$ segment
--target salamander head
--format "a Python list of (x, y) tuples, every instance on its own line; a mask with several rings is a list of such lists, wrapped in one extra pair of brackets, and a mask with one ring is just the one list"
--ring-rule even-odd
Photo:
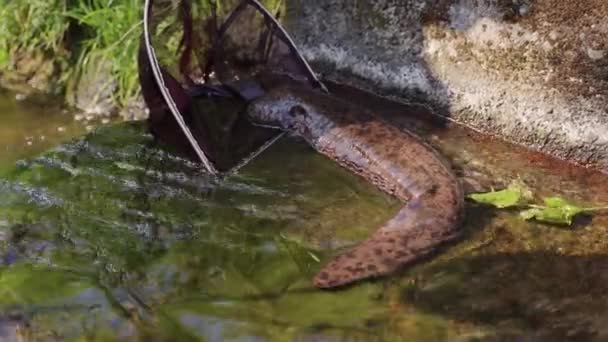
[(249, 118), (256, 124), (274, 127), (286, 130), (292, 130), (297, 129), (298, 125), (306, 120), (307, 114), (306, 105), (296, 98), (286, 94), (268, 94), (252, 102), (247, 110)]

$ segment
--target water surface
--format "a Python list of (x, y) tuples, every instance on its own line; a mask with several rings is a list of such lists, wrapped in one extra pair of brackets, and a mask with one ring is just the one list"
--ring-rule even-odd
[(0, 167), (9, 165), (18, 159), (36, 155), (61, 142), (84, 132), (84, 127), (73, 120), (73, 115), (58, 102), (54, 102), (47, 98), (38, 100), (34, 97), (27, 99), (17, 100), (18, 95), (0, 89), (0, 118), (2, 122), (0, 126)]
[[(6, 340), (22, 338), (33, 341), (358, 341), (582, 340), (605, 340), (608, 305), (608, 220), (606, 216), (583, 217), (571, 228), (524, 222), (515, 213), (468, 204), (465, 238), (435, 258), (388, 279), (364, 283), (339, 291), (319, 291), (311, 286), (312, 275), (331, 255), (363, 238), (397, 211), (398, 203), (294, 139), (283, 139), (236, 175), (220, 180), (203, 175), (196, 166), (153, 145), (142, 124), (116, 124), (99, 127), (95, 132), (63, 143), (64, 134), (32, 151), (20, 136), (34, 130), (48, 136), (57, 124), (68, 125), (69, 117), (41, 118), (46, 106), (31, 110), (10, 100), (0, 113), (8, 118), (5, 131), (26, 133), (0, 136), (1, 142), (15, 147), (0, 159), (0, 333)], [(607, 177), (596, 172), (577, 168), (471, 132), (456, 126), (443, 129), (391, 114), (408, 110), (357, 94), (356, 98), (386, 113), (395, 124), (414, 128), (455, 163), (456, 172), (473, 188), (501, 187), (518, 177), (531, 186), (536, 196), (561, 195), (577, 203), (608, 204)]]

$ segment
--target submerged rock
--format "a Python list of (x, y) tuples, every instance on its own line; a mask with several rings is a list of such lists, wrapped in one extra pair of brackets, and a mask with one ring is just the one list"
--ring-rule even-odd
[(290, 0), (288, 4), (287, 26), (306, 56), (325, 77), (354, 85), (405, 101), (418, 100), (431, 101), (441, 113), (488, 133), (498, 134), (510, 140), (555, 156), (608, 171), (608, 49), (608, 2), (601, 0), (565, 2), (557, 0), (517, 1), (488, 0), (372, 1), (321, 0), (312, 5), (308, 1)]

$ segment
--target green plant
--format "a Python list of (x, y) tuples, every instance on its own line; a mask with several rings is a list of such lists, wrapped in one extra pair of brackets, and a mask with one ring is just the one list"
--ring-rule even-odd
[(27, 50), (40, 49), (48, 50), (52, 52), (56, 52), (61, 49), (64, 37), (69, 25), (69, 21), (63, 15), (67, 8), (67, 0), (52, 0), (14, 1), (4, 0), (0, 2), (0, 38), (1, 44), (11, 48), (23, 48)]
[(587, 207), (571, 203), (564, 199), (556, 196), (543, 198), (543, 204), (533, 204), (529, 203), (532, 199), (532, 193), (528, 187), (522, 181), (514, 181), (506, 189), (496, 191), (494, 190), (484, 193), (474, 193), (466, 196), (477, 203), (489, 205), (499, 208), (517, 208), (521, 210), (519, 214), (522, 219), (529, 220), (536, 220), (542, 222), (554, 224), (571, 225), (575, 216), (584, 213), (589, 213), (599, 211), (607, 211), (608, 207)]
[[(140, 93), (137, 66), (137, 56), (140, 35), (142, 31), (142, 20), (143, 0), (42, 0), (20, 1), (0, 0), (0, 70), (8, 66), (11, 58), (16, 52), (43, 53), (52, 58), (56, 58), (63, 71), (58, 84), (64, 86), (75, 80), (92, 67), (106, 68), (112, 78), (112, 84), (104, 85), (114, 87), (113, 91), (115, 103), (125, 105)], [(176, 20), (175, 12), (171, 12), (165, 23), (160, 23), (160, 35), (169, 25), (168, 33), (169, 37), (161, 43), (174, 52), (181, 37), (181, 28)], [(201, 17), (211, 8), (210, 4), (214, 3), (221, 12), (233, 7), (237, 0), (206, 0), (195, 2), (194, 11), (198, 10), (197, 17)], [(262, 2), (274, 13), (284, 6), (282, 0), (267, 0)], [(167, 10), (178, 11), (174, 4), (169, 4)], [(156, 16), (163, 18), (163, 13), (157, 11)], [(66, 41), (71, 38), (76, 41)]]
[(138, 94), (139, 90), (136, 59), (140, 34), (142, 29), (141, 14), (142, 1), (136, 0), (78, 0), (70, 10), (66, 11), (65, 15), (76, 21), (84, 33), (85, 38), (81, 43), (74, 74), (79, 75), (94, 63), (99, 63), (99, 67), (108, 67), (111, 74), (116, 82), (117, 89), (114, 93), (115, 99), (118, 104), (124, 105)]

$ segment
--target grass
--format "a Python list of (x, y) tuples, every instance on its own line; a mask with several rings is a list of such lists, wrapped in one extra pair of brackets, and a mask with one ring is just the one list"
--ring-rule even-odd
[[(112, 75), (117, 83), (115, 101), (122, 105), (137, 95), (139, 88), (137, 77), (136, 55), (141, 29), (141, 4), (139, 0), (38, 0), (22, 1), (0, 0), (0, 55), (0, 69), (11, 68), (11, 55), (17, 52), (34, 53), (41, 52), (65, 65), (60, 81), (64, 86), (78, 77), (93, 63), (99, 63), (100, 59), (107, 60)], [(67, 38), (70, 33), (78, 37), (78, 42), (70, 42)]]
[(141, 16), (141, 0), (78, 0), (75, 6), (66, 12), (65, 15), (77, 22), (85, 37), (81, 42), (75, 69), (77, 74), (89, 67), (92, 62), (100, 66), (99, 61), (108, 61), (107, 65), (117, 84), (115, 95), (115, 100), (119, 105), (124, 105), (138, 94), (139, 90), (136, 59), (142, 27)]
[(52, 0), (22, 1), (0, 0), (0, 67), (5, 67), (9, 64), (10, 53), (18, 49), (28, 51), (40, 50), (53, 53), (57, 55), (61, 55), (64, 36), (68, 29), (69, 21), (63, 14), (67, 8), (67, 0)]
[[(0, 72), (11, 68), (11, 57), (17, 53), (42, 53), (50, 58), (55, 58), (62, 69), (58, 85), (65, 87), (79, 78), (90, 67), (107, 67), (115, 82), (114, 101), (121, 106), (125, 105), (139, 94), (139, 88), (136, 59), (142, 25), (143, 0), (36, 0), (22, 1), (0, 0)], [(179, 41), (180, 28), (175, 26), (175, 16), (171, 15), (168, 22), (159, 25), (172, 26), (169, 39), (157, 40), (163, 43), (165, 49), (174, 48)], [(235, 3), (235, 0), (202, 0), (193, 2), (199, 4), (198, 10), (205, 12), (210, 6), (204, 2), (215, 1), (220, 10)], [(271, 9), (275, 9), (281, 6), (282, 0), (261, 1)], [(167, 30), (162, 28), (160, 34), (167, 34)]]

